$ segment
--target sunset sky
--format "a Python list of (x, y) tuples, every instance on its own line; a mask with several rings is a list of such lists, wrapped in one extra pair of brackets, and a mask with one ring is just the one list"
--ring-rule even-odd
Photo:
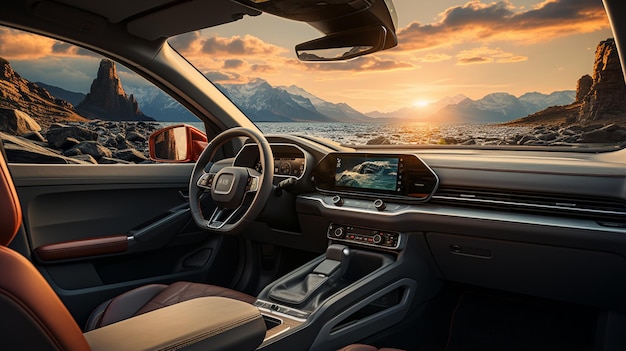
[[(284, 20), (265, 14), (218, 27), (183, 35), (170, 40), (171, 44), (216, 83), (243, 83), (256, 78), (263, 78), (273, 85), (296, 85), (328, 101), (347, 103), (361, 112), (378, 111), (388, 112), (409, 106), (422, 106), (447, 96), (463, 94), (475, 100), (493, 92), (507, 92), (517, 96), (532, 91), (547, 93), (558, 90), (575, 89), (577, 79), (584, 74), (591, 74), (596, 44), (612, 35), (600, 0), (551, 0), (545, 1), (517, 0), (493, 2), (440, 0), (436, 1), (394, 0), (399, 20), (397, 32), (400, 45), (393, 49), (341, 63), (303, 63), (296, 60), (293, 48), (298, 43), (318, 37), (320, 33), (305, 24)], [(55, 41), (42, 39), (22, 32), (0, 28), (0, 56), (10, 61), (15, 70), (29, 80), (54, 84), (73, 91), (87, 92), (97, 69), (99, 59)], [(126, 86), (147, 84), (139, 78), (121, 70), (122, 83)], [(45, 66), (35, 59), (47, 58)]]

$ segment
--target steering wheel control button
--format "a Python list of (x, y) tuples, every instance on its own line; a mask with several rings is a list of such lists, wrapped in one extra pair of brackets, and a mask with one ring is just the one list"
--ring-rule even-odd
[(339, 206), (339, 207), (344, 205), (344, 201), (342, 197), (338, 195), (332, 197), (332, 203), (337, 206)]
[(388, 249), (395, 249), (399, 248), (400, 238), (400, 233), (383, 231), (357, 227), (333, 224), (328, 226), (327, 237), (328, 239), (377, 247)]
[(259, 178), (257, 177), (251, 176), (250, 178), (249, 176), (246, 186), (246, 191), (248, 191), (253, 192), (258, 190)]
[(374, 206), (378, 211), (382, 211), (386, 208), (386, 204), (383, 200), (379, 199), (378, 199), (373, 202)]
[(202, 188), (211, 189), (212, 183), (214, 176), (214, 174), (210, 174), (206, 173), (199, 178), (197, 182), (197, 186)]

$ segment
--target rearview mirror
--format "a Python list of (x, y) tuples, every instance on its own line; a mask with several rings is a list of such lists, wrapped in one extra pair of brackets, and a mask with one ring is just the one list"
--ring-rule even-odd
[(382, 50), (385, 46), (385, 40), (388, 32), (384, 26), (377, 26), (375, 27), (363, 28), (330, 34), (324, 37), (320, 38), (297, 45), (295, 49), (298, 59), (302, 61), (334, 61), (345, 60), (368, 54)]
[(201, 131), (189, 125), (174, 125), (157, 130), (149, 136), (149, 149), (150, 157), (153, 161), (160, 162), (185, 162), (196, 161), (208, 143), (206, 135)]

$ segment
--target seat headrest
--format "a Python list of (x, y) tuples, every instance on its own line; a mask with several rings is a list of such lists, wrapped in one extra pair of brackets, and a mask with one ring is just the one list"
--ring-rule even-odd
[(0, 143), (0, 245), (6, 246), (11, 242), (21, 225), (22, 217), (22, 213), (18, 197), (2, 151), (2, 146)]

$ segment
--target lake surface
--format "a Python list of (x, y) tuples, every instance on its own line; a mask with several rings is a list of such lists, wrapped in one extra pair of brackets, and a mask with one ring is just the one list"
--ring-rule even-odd
[[(387, 138), (392, 144), (439, 144), (446, 138), (467, 139), (471, 138), (486, 141), (498, 139), (504, 139), (511, 136), (532, 132), (532, 127), (494, 125), (484, 124), (459, 124), (439, 125), (421, 122), (393, 123), (378, 122), (358, 123), (332, 123), (292, 122), (256, 122), (255, 124), (266, 134), (282, 133), (311, 135), (326, 138), (347, 145), (365, 144), (369, 140), (379, 137)], [(190, 122), (189, 124), (203, 130), (203, 124), (199, 122)], [(169, 125), (173, 123), (162, 123), (162, 125)]]

